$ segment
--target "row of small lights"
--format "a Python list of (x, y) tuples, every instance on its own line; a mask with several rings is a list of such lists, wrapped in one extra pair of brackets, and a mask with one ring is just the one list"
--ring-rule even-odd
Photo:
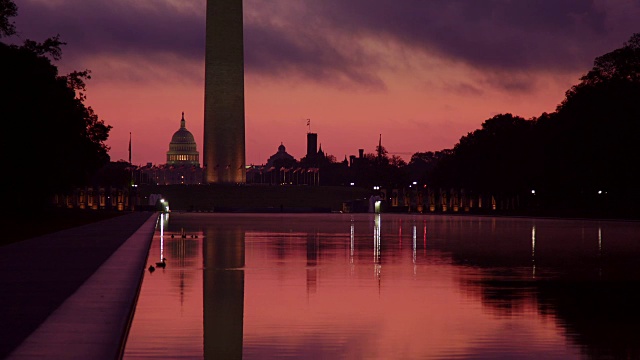
[[(596, 194), (603, 195), (601, 194), (606, 194), (608, 193), (601, 190), (600, 190), (596, 192), (598, 193)], [(536, 195), (536, 190), (531, 190), (531, 193), (534, 195)]]
[[(607, 194), (608, 193), (601, 190), (600, 189), (597, 193), (600, 195), (605, 194)], [(373, 190), (380, 190), (380, 186), (373, 186)], [(536, 195), (536, 190), (533, 190), (532, 188), (531, 193), (534, 195)], [(417, 185), (417, 182), (414, 181), (409, 187), (412, 187), (412, 185)], [(350, 185), (353, 186), (356, 184), (352, 182), (351, 181)], [(426, 188), (426, 185), (425, 186)]]

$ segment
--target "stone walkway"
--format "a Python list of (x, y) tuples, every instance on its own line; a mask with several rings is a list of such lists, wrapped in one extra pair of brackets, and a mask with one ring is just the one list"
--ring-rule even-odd
[(146, 264), (148, 251), (155, 229), (157, 214), (153, 212), (137, 212), (0, 247), (0, 359), (116, 359), (120, 357), (137, 295)]

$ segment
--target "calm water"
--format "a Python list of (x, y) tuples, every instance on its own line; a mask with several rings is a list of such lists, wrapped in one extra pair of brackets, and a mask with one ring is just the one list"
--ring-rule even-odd
[(264, 215), (173, 214), (161, 218), (150, 250), (148, 265), (166, 258), (166, 268), (146, 271), (124, 358), (295, 359), (640, 359), (640, 222), (559, 220), (450, 216), (347, 214)]

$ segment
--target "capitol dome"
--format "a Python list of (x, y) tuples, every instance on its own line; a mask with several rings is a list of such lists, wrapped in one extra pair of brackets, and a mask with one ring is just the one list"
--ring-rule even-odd
[(199, 155), (194, 137), (192, 133), (186, 129), (184, 115), (183, 111), (180, 127), (180, 129), (173, 134), (167, 154), (167, 165), (192, 165), (199, 166)]
[(193, 136), (191, 132), (186, 129), (185, 127), (181, 127), (178, 131), (176, 131), (172, 137), (171, 144), (195, 144), (195, 141)]

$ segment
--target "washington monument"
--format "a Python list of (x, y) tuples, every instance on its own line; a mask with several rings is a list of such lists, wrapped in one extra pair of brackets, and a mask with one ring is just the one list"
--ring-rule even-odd
[(243, 14), (242, 0), (207, 0), (206, 15), (205, 91), (203, 161), (206, 183), (246, 183), (245, 156), (245, 119), (244, 94)]

